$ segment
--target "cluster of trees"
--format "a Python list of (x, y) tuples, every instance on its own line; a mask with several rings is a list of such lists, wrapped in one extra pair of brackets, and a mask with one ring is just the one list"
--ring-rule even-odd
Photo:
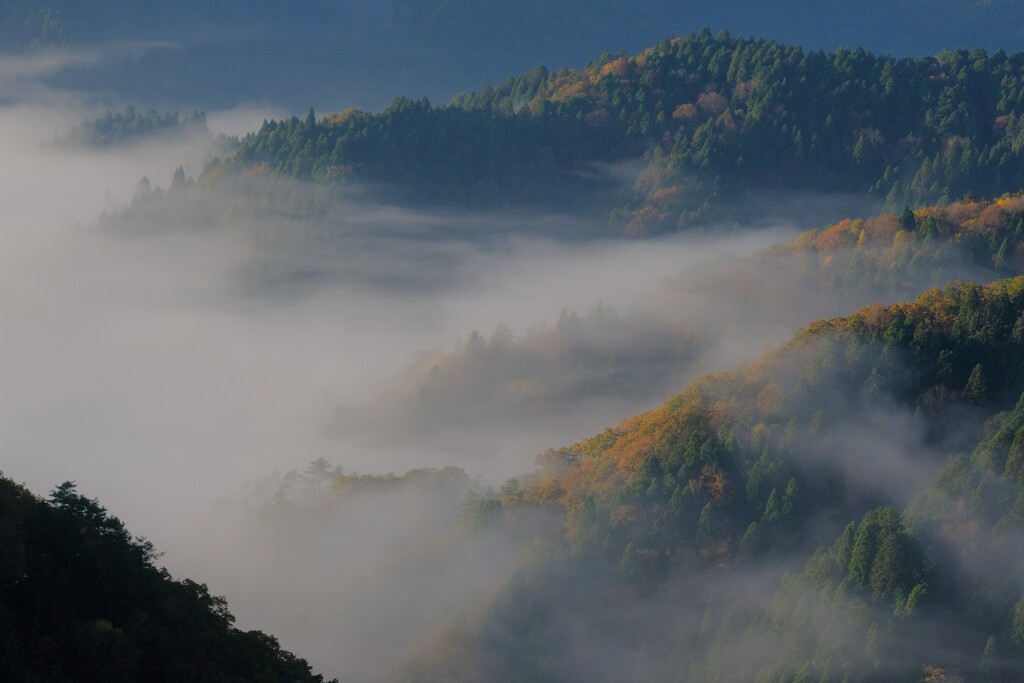
[(111, 16), (111, 9), (105, 0), (86, 0), (80, 3), (57, 0), (42, 2), (35, 0), (3, 0), (0, 4), (0, 44), (6, 48), (34, 48), (60, 46), (82, 39), (84, 33), (93, 33), (94, 23), (89, 16)]
[[(635, 626), (608, 680), (865, 680), (949, 675), (980, 681), (1018, 678), (1023, 664), (1019, 572), (1024, 562), (1014, 543), (1022, 528), (1024, 399), (1024, 277), (983, 286), (960, 282), (923, 294), (915, 303), (870, 306), (849, 317), (816, 322), (784, 346), (735, 371), (698, 379), (666, 404), (574, 446), (540, 456), (538, 470), (490, 499), (489, 518), (508, 519), (511, 511), (538, 506), (564, 512), (564, 545), (545, 569), (521, 576), (510, 585), (476, 628), (447, 633), (435, 644), (442, 652), (471, 653), (459, 675), (466, 680), (577, 680), (568, 650), (562, 651), (551, 616), (586, 604), (588, 591), (601, 590), (613, 606), (597, 617)], [(893, 454), (921, 472), (888, 490), (884, 484), (865, 485), (850, 473), (858, 467), (896, 468), (894, 462), (862, 460), (886, 436), (905, 443), (908, 430), (922, 444), (919, 454)], [(776, 581), (775, 597), (753, 598), (730, 581), (800, 555), (809, 559), (804, 572)], [(644, 611), (675, 600), (682, 611), (707, 609), (699, 632), (643, 628)], [(413, 680), (429, 680), (440, 660), (436, 649), (411, 671)], [(823, 529), (833, 529), (835, 542), (814, 550)], [(948, 460), (934, 487), (927, 475)], [(878, 506), (895, 498), (909, 507)]]
[(358, 494), (371, 494), (389, 491), (414, 489), (424, 493), (448, 492), (457, 499), (462, 497), (471, 486), (471, 481), (465, 470), (453, 466), (413, 469), (399, 475), (392, 473), (377, 475), (345, 473), (343, 468), (322, 457), (311, 462), (301, 471), (294, 469), (283, 472), (276, 472), (264, 478), (247, 483), (243, 490), (246, 503), (261, 510), (269, 517), (279, 516), (285, 511), (335, 505)]
[[(728, 260), (681, 275), (670, 286), (676, 293), (728, 292), (745, 318), (785, 319), (787, 310), (799, 301), (801, 311), (814, 317), (842, 314), (873, 301), (904, 300), (960, 277), (983, 281), (1020, 273), (1024, 263), (1024, 198), (1009, 194), (994, 201), (959, 201), (944, 207), (932, 206), (912, 211), (908, 208), (893, 214), (885, 213), (866, 219), (845, 219), (821, 229), (808, 230), (787, 244), (775, 245), (751, 257)], [(814, 299), (808, 291), (828, 294)]]
[[(163, 136), (196, 134), (201, 135), (211, 135), (207, 126), (205, 112), (195, 110), (189, 115), (181, 116), (178, 112), (160, 113), (152, 108), (144, 112), (138, 111), (132, 106), (128, 106), (123, 113), (107, 111), (98, 118), (84, 120), (58, 139), (61, 144), (97, 147), (108, 147), (159, 135)], [(220, 143), (228, 142), (227, 138), (220, 136)]]
[[(974, 403), (1019, 394), (1024, 378), (1019, 367), (1024, 355), (1023, 280), (1010, 280), (986, 288), (961, 282), (926, 294), (915, 304), (867, 308), (848, 318), (818, 322), (785, 347), (731, 374), (699, 379), (659, 409), (627, 420), (623, 424), (573, 448), (580, 458), (565, 492), (568, 541), (578, 547), (620, 555), (629, 544), (685, 555), (701, 550), (709, 557), (738, 550), (762, 521), (775, 521), (799, 504), (806, 514), (819, 505), (846, 505), (845, 497), (835, 495), (842, 479), (823, 462), (814, 477), (794, 469), (802, 448), (825, 449), (835, 437), (826, 426), (873, 409), (888, 395), (927, 422), (928, 416), (942, 414), (956, 401)], [(659, 509), (654, 517), (634, 513), (631, 507)]]
[[(630, 235), (659, 232), (726, 215), (726, 207), (749, 190), (771, 190), (873, 193), (896, 207), (951, 201), (967, 193), (992, 196), (1024, 187), (1020, 118), (1024, 113), (1024, 54), (959, 50), (922, 58), (878, 57), (862, 49), (809, 52), (772, 41), (737, 38), (706, 31), (666, 40), (635, 56), (607, 54), (581, 70), (548, 71), (543, 66), (440, 106), (400, 98), (378, 115), (349, 110), (317, 120), (311, 110), (307, 118), (268, 122), (245, 140), (229, 164), (245, 170), (261, 164), (278, 174), (329, 181), (347, 178), (398, 184), (417, 199), (457, 203), (519, 204), (540, 201), (559, 204), (593, 200), (595, 190), (602, 189), (613, 224)], [(623, 193), (607, 193), (613, 178), (600, 164), (639, 160), (643, 169), (632, 188)]]
[(457, 404), (478, 405), (483, 394), (505, 393), (508, 405), (547, 410), (560, 401), (582, 396), (645, 395), (662, 382), (675, 376), (686, 366), (693, 352), (693, 338), (680, 330), (672, 330), (666, 322), (661, 329), (638, 312), (620, 315), (611, 307), (600, 303), (582, 316), (573, 311), (563, 310), (553, 328), (534, 328), (518, 339), (507, 326), (501, 325), (487, 338), (475, 331), (452, 352), (424, 358), (420, 363), (413, 387), (427, 411), (432, 406)]
[[(868, 511), (859, 522), (851, 522), (830, 547), (818, 547), (801, 573), (783, 579), (774, 595), (749, 623), (725, 624), (728, 608), (720, 604), (712, 620), (719, 628), (698, 671), (707, 679), (714, 673), (761, 680), (873, 680), (883, 675), (896, 680), (945, 681), (965, 680), (996, 681), (1017, 680), (1024, 665), (1024, 596), (1017, 580), (1023, 562), (1016, 545), (1022, 526), (1021, 507), (1022, 481), (1018, 463), (1009, 463), (1019, 449), (1024, 421), (1024, 396), (1011, 411), (994, 413), (974, 446), (949, 457), (934, 484), (919, 493), (901, 514), (890, 507)], [(776, 655), (757, 662), (760, 667), (730, 668), (713, 654), (716, 647), (742, 649), (761, 638), (782, 644)]]
[(73, 483), (61, 484), (44, 501), (6, 478), (0, 478), (0, 669), (0, 679), (12, 681), (312, 681), (323, 681), (303, 660), (280, 648), (276, 639), (261, 632), (238, 630), (223, 598), (211, 595), (206, 586), (189, 580), (177, 581), (153, 564), (158, 556), (150, 542), (134, 538), (120, 522), (95, 501), (78, 494)]
[[(695, 342), (693, 335), (638, 312), (619, 314), (611, 307), (600, 303), (583, 316), (564, 309), (554, 327), (532, 327), (519, 337), (508, 326), (501, 324), (488, 337), (475, 330), (448, 352), (419, 352), (414, 363), (388, 390), (389, 423), (404, 419), (422, 429), (437, 425), (449, 425), (498, 416), (551, 414), (583, 398), (615, 398), (665, 395), (692, 360)], [(337, 425), (348, 430), (374, 417), (364, 415), (354, 406), (338, 406)]]
[(244, 138), (238, 152), (227, 161), (228, 168), (243, 170), (264, 165), (272, 172), (298, 178), (315, 178), (327, 181), (347, 179), (393, 184), (409, 199), (481, 206), (518, 206), (532, 201), (547, 204), (583, 203), (595, 186), (586, 167), (596, 160), (612, 161), (623, 156), (614, 141), (589, 129), (582, 121), (553, 114), (542, 116), (509, 116), (499, 111), (458, 107), (433, 107), (428, 100), (397, 99), (379, 115), (349, 109), (318, 121), (311, 109), (305, 118), (266, 122), (259, 131)]

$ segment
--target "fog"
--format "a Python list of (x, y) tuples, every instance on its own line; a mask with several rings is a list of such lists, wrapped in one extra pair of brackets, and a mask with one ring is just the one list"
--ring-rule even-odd
[[(97, 109), (43, 89), (43, 97), (0, 108), (0, 355), (0, 470), (40, 494), (69, 479), (165, 552), (161, 561), (177, 576), (193, 576), (227, 597), (241, 627), (265, 629), (329, 675), (346, 669), (371, 673), (422, 646), (424, 631), (395, 639), (409, 650), (379, 653), (358, 637), (345, 649), (336, 644), (373, 622), (373, 634), (435, 626), (492, 591), (505, 555), (472, 548), (427, 564), (419, 578), (426, 601), (417, 620), (391, 608), (372, 613), (366, 595), (386, 596), (391, 583), (366, 593), (365, 576), (394, 576), (394, 586), (408, 581), (409, 571), (387, 569), (408, 560), (401, 548), (411, 514), (437, 535), (455, 525), (459, 498), (446, 491), (441, 504), (408, 510), (379, 500), (355, 516), (375, 523), (354, 527), (316, 526), (307, 541), (282, 553), (239, 501), (241, 484), (324, 457), (348, 472), (383, 473), (446, 465), (461, 466), (484, 487), (530, 469), (536, 452), (587, 436), (629, 413), (661, 401), (662, 395), (580, 405), (553, 418), (538, 414), (532, 423), (491, 417), (487, 431), (420, 444), (416, 432), (351, 438), (330, 427), (336, 404), (361, 402), (423, 349), (447, 347), (473, 329), (490, 330), (502, 322), (518, 330), (556, 318), (563, 308), (587, 309), (598, 301), (626, 309), (633, 300), (680, 270), (725, 253), (749, 253), (791, 233), (732, 234), (727, 241), (576, 242), (542, 236), (574, 221), (568, 217), (446, 215), (385, 206), (357, 194), (345, 198), (337, 240), (308, 245), (288, 221), (199, 225), (170, 217), (112, 230), (102, 228), (101, 213), (119, 214), (129, 207), (141, 176), (166, 189), (176, 166), (197, 177), (209, 156), (208, 139), (150, 140), (102, 151), (55, 147), (54, 137)], [(248, 107), (209, 115), (211, 126), (232, 130), (274, 113)], [(352, 548), (364, 548), (364, 563), (351, 564)], [(529, 238), (516, 237), (525, 222), (535, 226)]]
[[(93, 96), (52, 90), (38, 78), (68, 65), (101, 58), (88, 53), (0, 61), (0, 471), (41, 494), (66, 479), (149, 538), (173, 575), (207, 581), (214, 593), (226, 595), (241, 627), (265, 629), (319, 671), (370, 679), (393, 676), (395, 663), (417, 654), (449, 622), (477, 617), (530, 548), (522, 528), (560, 533), (546, 518), (483, 533), (459, 532), (461, 498), (531, 470), (535, 455), (550, 447), (568, 445), (659, 403), (695, 375), (734, 368), (821, 315), (849, 312), (881, 295), (872, 289), (841, 299), (792, 277), (792, 262), (767, 260), (755, 274), (747, 257), (816, 225), (810, 217), (848, 206), (850, 198), (814, 198), (813, 209), (790, 223), (781, 220), (755, 230), (729, 226), (702, 235), (633, 241), (582, 238), (603, 230), (572, 216), (533, 212), (471, 213), (391, 205), (380, 187), (346, 187), (315, 220), (287, 216), (283, 211), (242, 212), (249, 189), (228, 184), (200, 195), (199, 204), (177, 212), (161, 205), (132, 204), (137, 183), (143, 176), (167, 191), (177, 166), (196, 179), (212, 155), (209, 138), (150, 139), (105, 150), (70, 149), (52, 143), (57, 135), (106, 107)], [(905, 503), (907, 492), (926, 485), (934, 470), (918, 465), (936, 457), (905, 415), (873, 416), (871, 436), (862, 436), (868, 420), (849, 420), (828, 447), (840, 470), (856, 486), (886, 502)], [(461, 467), (466, 472), (437, 487), (413, 483), (297, 498), (248, 493), (322, 456), (348, 474), (397, 474), (416, 468)], [(600, 304), (607, 328), (570, 353), (546, 355), (564, 310), (585, 319)], [(207, 113), (213, 133), (243, 134), (281, 111), (258, 103)], [(716, 577), (714, 591), (700, 580), (673, 590), (754, 596), (791, 566), (767, 567), (756, 576)], [(584, 625), (578, 615), (562, 615), (575, 630), (567, 659), (594, 654), (594, 643), (615, 639), (603, 629), (617, 614)], [(508, 356), (519, 365), (459, 365), (478, 330), (492, 351), (502, 339), (521, 355)], [(468, 377), (458, 390), (425, 395), (424, 373), (436, 366)], [(780, 198), (751, 198), (751, 213), (778, 211)], [(691, 613), (675, 624), (682, 640), (701, 628)], [(302, 183), (276, 189), (302, 197), (319, 191)], [(948, 274), (988, 276), (952, 260)], [(508, 375), (507, 368), (536, 361), (541, 371)], [(639, 377), (626, 391), (613, 390), (623, 376)], [(582, 670), (601, 672), (605, 661), (597, 657)], [(812, 535), (816, 541), (835, 531), (831, 526)], [(606, 658), (630, 655), (608, 646)]]

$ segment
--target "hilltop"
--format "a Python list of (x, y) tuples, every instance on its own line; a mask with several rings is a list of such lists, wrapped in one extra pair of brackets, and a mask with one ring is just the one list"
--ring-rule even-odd
[(395, 199), (444, 205), (511, 208), (535, 205), (604, 214), (619, 233), (640, 236), (724, 220), (755, 219), (764, 210), (754, 201), (762, 192), (844, 193), (872, 197), (895, 208), (953, 201), (966, 194), (992, 197), (1024, 187), (1020, 119), (1024, 111), (1024, 54), (959, 50), (922, 58), (879, 57), (859, 48), (828, 53), (705, 31), (667, 40), (634, 55), (606, 53), (583, 69), (550, 71), (541, 67), (438, 106), (401, 97), (381, 113), (347, 110), (318, 119), (311, 110), (306, 117), (270, 122), (244, 139), (236, 155), (207, 169), (203, 177), (210, 183), (222, 176), (267, 173), (328, 183), (378, 183), (391, 187)]

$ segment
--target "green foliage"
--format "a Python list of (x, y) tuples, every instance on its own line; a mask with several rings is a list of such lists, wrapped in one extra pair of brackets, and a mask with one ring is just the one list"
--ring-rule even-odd
[[(666, 404), (572, 447), (545, 476), (524, 478), (509, 509), (556, 503), (565, 511), (565, 554), (547, 570), (574, 578), (564, 583), (539, 578), (519, 585), (517, 602), (530, 614), (541, 605), (549, 615), (587, 603), (600, 590), (610, 604), (589, 619), (609, 619), (620, 633), (643, 633), (618, 645), (637, 659), (627, 668), (608, 669), (609, 681), (642, 673), (641, 680), (941, 680), (947, 674), (970, 680), (1016, 680), (1020, 661), (1006, 657), (1005, 643), (1021, 644), (1021, 606), (1005, 600), (1020, 563), (1013, 543), (1024, 524), (1024, 498), (1011, 467), (1024, 418), (1023, 380), (1012, 368), (1021, 361), (1024, 341), (1012, 333), (1024, 312), (1024, 277), (982, 287), (960, 282), (926, 293), (913, 303), (866, 308), (851, 316), (814, 323), (789, 343), (738, 370), (696, 380)], [(841, 429), (847, 419), (884, 429), (890, 412), (916, 412), (915, 425), (933, 444), (977, 444), (973, 453), (951, 454), (934, 486), (927, 487), (902, 514), (895, 506), (877, 507), (877, 495), (859, 492), (828, 460), (852, 437)], [(489, 661), (484, 679), (507, 679), (569, 665), (554, 648), (552, 629), (525, 625), (514, 607), (504, 602), (501, 613), (492, 611), (464, 647), (478, 649), (473, 662)], [(704, 610), (704, 620), (669, 636), (642, 624), (653, 604), (677, 604), (679, 610)], [(782, 575), (762, 596), (741, 578), (795, 556), (808, 558), (802, 572)], [(987, 401), (971, 405), (961, 391), (982, 365)], [(824, 527), (836, 529), (832, 545), (814, 549), (804, 540)], [(1006, 570), (961, 572), (963, 561)], [(939, 467), (947, 452), (939, 450), (920, 466)], [(509, 636), (504, 613), (521, 629)], [(502, 633), (500, 642), (481, 635)], [(862, 391), (870, 380), (877, 391)]]
[[(652, 324), (640, 313), (620, 315), (610, 307), (599, 303), (583, 316), (563, 309), (554, 327), (533, 328), (518, 337), (506, 326), (500, 324), (489, 337), (474, 331), (450, 352), (424, 353), (413, 370), (405, 408), (426, 423), (438, 417), (471, 417), (491, 413), (552, 411), (580, 396), (645, 396), (654, 391), (669, 391), (669, 380), (686, 367), (694, 352), (695, 342), (689, 330), (668, 324)], [(642, 340), (635, 336), (642, 329)]]
[(460, 509), (459, 520), (461, 526), (468, 531), (475, 531), (492, 527), (501, 522), (503, 511), (501, 502), (496, 499), (479, 495), (470, 489), (466, 492)]
[(500, 502), (479, 496), (470, 490), (470, 479), (464, 470), (453, 466), (413, 469), (401, 474), (363, 475), (355, 473), (345, 473), (342, 467), (333, 465), (325, 458), (321, 457), (308, 464), (302, 472), (293, 469), (285, 472), (278, 471), (262, 479), (246, 483), (244, 493), (250, 504), (261, 511), (270, 519), (283, 515), (293, 510), (330, 504), (361, 493), (394, 491), (404, 488), (409, 495), (420, 495), (429, 492), (442, 492), (463, 498), (463, 512), (474, 520), (470, 527), (475, 525), (477, 507), (482, 506), (489, 511), (483, 516), (488, 520), (500, 519)]
[[(398, 184), (418, 199), (462, 204), (561, 203), (605, 195), (613, 226), (627, 234), (643, 235), (727, 215), (737, 196), (749, 190), (790, 190), (873, 193), (895, 207), (950, 201), (967, 193), (992, 196), (1024, 187), (1024, 147), (1018, 143), (1024, 132), (1024, 55), (961, 50), (918, 59), (879, 58), (861, 49), (825, 53), (704, 31), (662, 42), (637, 55), (602, 58), (581, 70), (535, 70), (441, 106), (400, 98), (380, 114), (348, 111), (321, 119), (270, 121), (244, 141), (228, 166), (240, 170), (263, 166), (283, 175), (332, 181), (349, 178)], [(601, 163), (639, 160), (644, 169), (628, 193), (608, 192), (612, 179), (581, 171)], [(913, 213), (903, 212), (900, 222), (907, 231), (917, 225)]]
[(210, 594), (206, 586), (189, 580), (177, 581), (153, 564), (157, 556), (150, 542), (132, 537), (121, 522), (93, 500), (80, 495), (72, 483), (61, 484), (45, 502), (9, 480), (0, 478), (0, 625), (0, 642), (5, 643), (0, 662), (5, 680), (158, 681), (322, 681), (303, 660), (281, 649), (276, 639), (257, 631), (244, 632), (236, 629), (224, 599)]
[[(849, 318), (816, 324), (778, 351), (737, 372), (699, 380), (661, 408), (626, 421), (608, 438), (573, 448), (581, 457), (568, 476), (569, 538), (577, 546), (608, 542), (608, 536), (620, 555), (628, 543), (673, 554), (685, 551), (694, 538), (701, 540), (701, 554), (709, 559), (728, 554), (740, 543), (754, 554), (770, 547), (780, 552), (804, 519), (830, 507), (863, 513), (829, 494), (835, 478), (826, 468), (805, 486), (806, 473), (793, 467), (797, 444), (812, 443), (814, 449), (829, 449), (829, 424), (885, 400), (923, 414), (937, 435), (946, 427), (939, 416), (952, 407), (961, 382), (967, 382), (981, 353), (997, 368), (986, 394), (994, 401), (1024, 388), (1010, 370), (1021, 360), (1024, 347), (1013, 341), (1000, 317), (1024, 315), (1024, 281), (1019, 279), (981, 288), (960, 283), (924, 295), (917, 304), (868, 308)], [(916, 551), (904, 543), (899, 519), (891, 509), (868, 515), (839, 552), (845, 557), (851, 581), (880, 600), (890, 600), (900, 590), (904, 599), (922, 577), (905, 567)], [(829, 422), (818, 412), (821, 404), (831, 405)], [(865, 393), (858, 388), (873, 383), (875, 393)], [(822, 365), (822, 358), (838, 359), (833, 365)], [(892, 332), (898, 326), (916, 334)]]
[(989, 393), (983, 372), (983, 368), (981, 364), (976, 364), (972, 370), (964, 389), (962, 393), (964, 400), (972, 404), (977, 405), (983, 404), (989, 400)]
[(876, 514), (869, 513), (860, 524), (855, 538), (848, 569), (850, 579), (862, 589), (868, 586), (872, 570), (872, 563), (878, 550), (879, 540), (879, 525)]
[(1014, 607), (1011, 637), (1013, 642), (1018, 649), (1024, 648), (1024, 596), (1020, 599)]
[[(207, 128), (205, 112), (195, 111), (190, 115), (182, 116), (175, 112), (162, 114), (152, 109), (142, 112), (137, 111), (134, 107), (128, 106), (123, 113), (108, 111), (97, 119), (84, 120), (59, 140), (62, 144), (101, 147), (107, 147), (139, 140), (143, 138), (158, 135), (166, 136), (191, 134), (209, 136), (211, 131)], [(221, 142), (227, 142), (227, 138), (222, 138)]]

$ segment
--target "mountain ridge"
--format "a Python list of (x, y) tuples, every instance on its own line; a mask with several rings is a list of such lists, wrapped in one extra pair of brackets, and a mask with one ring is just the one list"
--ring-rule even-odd
[[(305, 119), (274, 120), (242, 139), (240, 149), (223, 164), (212, 164), (203, 174), (210, 183), (222, 175), (257, 171), (333, 183), (346, 181), (385, 182), (429, 203), (476, 206), (566, 205), (599, 201), (612, 227), (626, 235), (652, 234), (756, 216), (756, 207), (742, 207), (744, 195), (753, 191), (854, 192), (886, 202), (892, 209), (952, 201), (964, 195), (995, 196), (1024, 187), (1020, 158), (1021, 117), (1024, 112), (1024, 54), (959, 50), (920, 59), (877, 57), (862, 49), (812, 52), (770, 41), (703, 32), (666, 40), (634, 56), (607, 54), (583, 69), (551, 72), (540, 67), (442, 106), (401, 98), (379, 114), (348, 110), (318, 120), (311, 110)], [(624, 184), (615, 165), (637, 164)]]

